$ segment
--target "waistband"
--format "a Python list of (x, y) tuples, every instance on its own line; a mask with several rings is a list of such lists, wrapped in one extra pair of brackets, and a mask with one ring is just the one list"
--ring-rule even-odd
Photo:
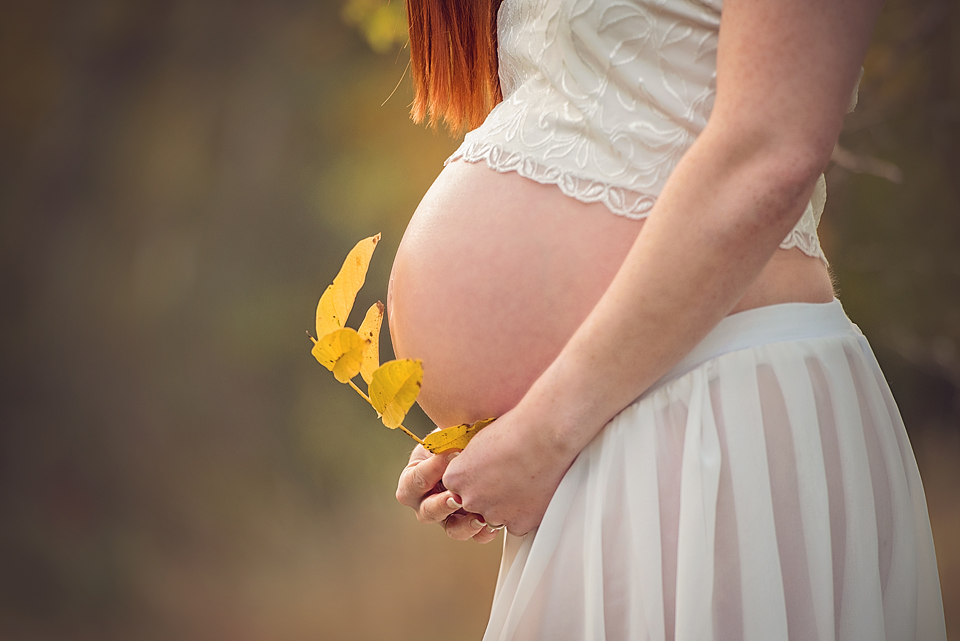
[(859, 329), (846, 315), (839, 300), (835, 299), (828, 303), (785, 303), (756, 308), (736, 313), (726, 317), (672, 369), (651, 387), (651, 390), (681, 376), (710, 360), (731, 352), (775, 343), (820, 338), (847, 336), (862, 337)]

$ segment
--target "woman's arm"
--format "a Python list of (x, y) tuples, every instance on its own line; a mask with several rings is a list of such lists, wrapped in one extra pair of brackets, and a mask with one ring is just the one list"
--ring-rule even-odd
[(479, 434), (443, 474), (444, 485), (461, 497), (465, 509), (484, 515), (490, 523), (506, 523), (512, 533), (523, 534), (538, 524), (562, 476), (579, 452), (613, 416), (623, 409), (689, 352), (738, 302), (802, 214), (817, 178), (828, 162), (881, 4), (880, 0), (727, 0), (722, 13), (717, 59), (717, 96), (708, 125), (674, 170), (621, 269), (593, 311), (550, 366), (515, 408)]

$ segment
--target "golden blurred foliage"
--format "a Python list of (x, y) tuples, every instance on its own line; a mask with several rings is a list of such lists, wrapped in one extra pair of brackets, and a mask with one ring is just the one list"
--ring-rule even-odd
[(406, 15), (403, 2), (399, 0), (347, 0), (342, 11), (342, 17), (346, 23), (356, 26), (366, 39), (372, 49), (383, 54), (397, 46), (403, 46), (407, 40), (407, 28)]

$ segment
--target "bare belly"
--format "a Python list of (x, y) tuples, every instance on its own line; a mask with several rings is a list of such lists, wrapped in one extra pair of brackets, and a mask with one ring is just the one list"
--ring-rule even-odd
[[(479, 163), (455, 162), (446, 167), (422, 200), (403, 237), (394, 263), (388, 298), (388, 321), (397, 357), (418, 358), (424, 362), (424, 382), (418, 402), (431, 419), (441, 427), (499, 415), (512, 408), (563, 347), (609, 285), (644, 223), (613, 215), (601, 204), (585, 204), (563, 195), (555, 186), (541, 185), (512, 173), (500, 174)], [(826, 302), (833, 298), (829, 275), (820, 261), (792, 250), (777, 253), (734, 311), (789, 301)]]

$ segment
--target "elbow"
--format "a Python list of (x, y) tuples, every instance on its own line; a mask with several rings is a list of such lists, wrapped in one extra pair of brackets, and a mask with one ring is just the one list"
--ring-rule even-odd
[(758, 161), (768, 163), (774, 173), (775, 180), (783, 185), (787, 191), (796, 191), (809, 194), (820, 175), (825, 171), (830, 161), (835, 141), (828, 143), (815, 140), (783, 140), (758, 153)]
[(766, 192), (771, 204), (769, 214), (777, 219), (785, 219), (790, 226), (794, 225), (806, 207), (818, 179), (826, 169), (830, 156), (819, 149), (805, 143), (785, 145), (757, 153), (753, 160), (758, 181), (762, 181), (762, 191)]
[(784, 179), (813, 182), (828, 165), (839, 134), (842, 118), (835, 118), (828, 114), (813, 111), (797, 113), (782, 109), (783, 113), (769, 110), (732, 109), (727, 105), (719, 106), (711, 116), (704, 134), (709, 130), (712, 137), (732, 156), (746, 160), (771, 163), (782, 171)]
[(732, 156), (754, 164), (766, 164), (781, 173), (783, 180), (793, 183), (815, 182), (828, 165), (836, 142), (836, 137), (820, 132), (795, 131), (788, 128), (778, 129), (774, 127), (756, 124), (735, 129), (729, 129), (721, 134), (722, 144)]
[(727, 127), (709, 136), (728, 178), (740, 178), (736, 182), (752, 191), (757, 198), (765, 202), (758, 214), (767, 219), (768, 224), (794, 224), (803, 212), (819, 177), (829, 163), (835, 140), (823, 135), (801, 135), (789, 129), (752, 124), (737, 128)]

